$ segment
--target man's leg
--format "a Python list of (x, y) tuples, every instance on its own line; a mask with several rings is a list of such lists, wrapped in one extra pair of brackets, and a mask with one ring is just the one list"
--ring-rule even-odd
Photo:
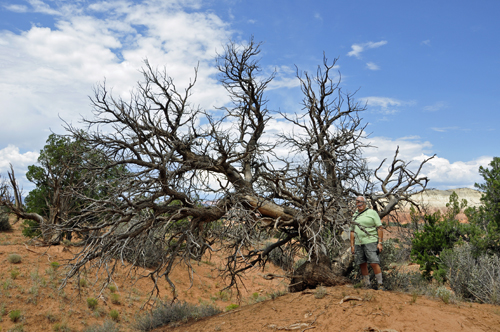
[(382, 270), (381, 272), (380, 263), (380, 259), (378, 254), (377, 253), (377, 244), (376, 242), (374, 243), (370, 243), (365, 245), (366, 249), (367, 262), (369, 263), (373, 270), (378, 284), (378, 289), (383, 289)]
[(379, 264), (375, 263), (371, 263), (370, 266), (371, 266), (373, 270), (379, 287), (377, 288), (382, 289), (383, 287), (383, 285), (382, 272)]
[(362, 276), (362, 283), (364, 287), (369, 287), (370, 283), (370, 281), (368, 269), (368, 264), (366, 263), (362, 263), (361, 265), (360, 263), (360, 268)]
[[(380, 274), (381, 274), (381, 269), (379, 264), (375, 263), (371, 263), (370, 265), (372, 268), (375, 274), (375, 275)], [(368, 274), (368, 270), (366, 267), (367, 272)]]
[(365, 253), (364, 246), (360, 245), (356, 245), (355, 248), (355, 263), (359, 265), (360, 267), (361, 272), (362, 276), (362, 280), (361, 281), (364, 287), (368, 287), (370, 284), (367, 259)]

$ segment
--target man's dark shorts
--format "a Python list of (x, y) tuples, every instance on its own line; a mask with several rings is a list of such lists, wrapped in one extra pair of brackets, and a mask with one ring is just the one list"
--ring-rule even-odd
[(379, 256), (377, 253), (377, 242), (372, 242), (374, 243), (370, 243), (362, 245), (355, 245), (355, 263), (358, 265), (365, 263), (373, 264), (372, 263), (380, 264), (380, 261)]

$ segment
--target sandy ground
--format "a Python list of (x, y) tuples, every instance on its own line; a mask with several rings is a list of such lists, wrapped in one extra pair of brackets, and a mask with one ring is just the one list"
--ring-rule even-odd
[(491, 305), (466, 303), (446, 304), (440, 300), (430, 299), (423, 296), (414, 297), (403, 293), (356, 289), (349, 286), (326, 288), (327, 294), (322, 298), (317, 298), (313, 291), (285, 295), (276, 299), (250, 305), (203, 320), (186, 324), (175, 328), (164, 327), (153, 330), (156, 332), (165, 331), (184, 331), (188, 332), (203, 331), (308, 331), (384, 331), (389, 332), (400, 331), (500, 331), (500, 307)]
[[(0, 233), (0, 332), (7, 331), (17, 326), (22, 326), (24, 331), (37, 332), (68, 328), (72, 331), (81, 331), (90, 325), (103, 323), (110, 318), (110, 310), (117, 310), (119, 314), (118, 325), (121, 331), (134, 331), (132, 325), (137, 315), (143, 315), (157, 297), (150, 298), (153, 287), (152, 280), (127, 276), (125, 268), (119, 269), (112, 284), (116, 286), (115, 296), (107, 287), (99, 297), (101, 282), (94, 272), (88, 272), (80, 294), (77, 280), (71, 280), (63, 290), (59, 289), (64, 272), (64, 263), (80, 249), (75, 247), (55, 246), (47, 248), (27, 244), (27, 239), (22, 236), (19, 222), (14, 227), (14, 231), (9, 233)], [(261, 299), (268, 298), (271, 293), (286, 290), (286, 283), (281, 280), (266, 281), (262, 276), (267, 273), (282, 274), (281, 270), (270, 264), (265, 271), (259, 270), (250, 271), (246, 276), (245, 283), (246, 288), (241, 290), (241, 300), (237, 299), (236, 295), (226, 291), (220, 292), (226, 285), (225, 281), (219, 276), (218, 267), (222, 259), (214, 254), (211, 261), (191, 262), (195, 270), (192, 287), (186, 269), (177, 268), (171, 277), (177, 288), (177, 298), (194, 304), (205, 303), (212, 303), (224, 310), (228, 305), (254, 303), (254, 293)], [(159, 283), (159, 299), (170, 300), (173, 294), (166, 281), (162, 279)], [(21, 310), (22, 318), (16, 322), (12, 322), (8, 314), (15, 310)], [(98, 298), (97, 308), (93, 309), (88, 308), (86, 299), (90, 297)], [(11, 264), (8, 259), (11, 254), (19, 254), (22, 260), (19, 264)], [(59, 262), (62, 266), (54, 271), (51, 267), (52, 262)], [(146, 274), (147, 270), (139, 269), (139, 274)]]
[(446, 304), (440, 300), (430, 299), (423, 296), (414, 297), (403, 293), (356, 289), (349, 285), (337, 287), (326, 288), (327, 294), (322, 298), (316, 298), (315, 291), (284, 295), (276, 299), (250, 305), (203, 320), (174, 328), (165, 327), (154, 330), (155, 332), (178, 331), (192, 332), (199, 331), (304, 331), (384, 331), (389, 332), (400, 331), (500, 331), (500, 307), (491, 305), (466, 303)]
[[(195, 272), (192, 288), (185, 269), (177, 268), (171, 277), (178, 287), (178, 299), (193, 303), (212, 303), (224, 310), (232, 304), (240, 304), (239, 308), (203, 320), (184, 323), (177, 327), (165, 326), (154, 331), (162, 331), (344, 331), (500, 331), (500, 306), (461, 302), (447, 305), (442, 300), (403, 293), (356, 289), (349, 285), (338, 287), (326, 288), (323, 298), (315, 294), (317, 290), (285, 295), (271, 300), (271, 294), (286, 289), (286, 284), (279, 280), (267, 281), (262, 276), (267, 273), (283, 274), (280, 270), (271, 265), (264, 271), (256, 270), (247, 273), (241, 301), (233, 294), (220, 291), (227, 285), (218, 275), (217, 267), (223, 257), (212, 256), (212, 261), (193, 262)], [(120, 269), (115, 277), (116, 295), (108, 288), (104, 289), (95, 309), (87, 308), (87, 298), (99, 296), (100, 280), (91, 272), (86, 274), (84, 284), (79, 295), (77, 280), (72, 280), (63, 290), (59, 289), (65, 263), (79, 248), (60, 246), (42, 248), (27, 244), (17, 223), (12, 233), (0, 233), (0, 332), (8, 331), (16, 327), (25, 331), (81, 331), (91, 324), (101, 324), (109, 318), (110, 310), (117, 310), (119, 314), (118, 326), (121, 331), (132, 331), (136, 315), (142, 315), (150, 308), (152, 284), (149, 279), (138, 279), (127, 276), (124, 269)], [(161, 299), (172, 299), (172, 293), (163, 279), (159, 285)], [(15, 310), (21, 310), (21, 319), (13, 323), (8, 315)], [(14, 253), (19, 254), (22, 260), (19, 264), (10, 264), (8, 257)], [(63, 265), (56, 270), (51, 267), (53, 261)], [(142, 274), (148, 270), (139, 270)]]

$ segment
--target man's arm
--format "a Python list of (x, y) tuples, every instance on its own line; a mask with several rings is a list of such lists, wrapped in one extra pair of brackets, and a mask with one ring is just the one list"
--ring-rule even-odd
[(382, 247), (383, 237), (383, 228), (384, 227), (381, 226), (377, 227), (378, 241), (377, 247), (379, 250), (379, 252), (382, 252), (383, 246)]

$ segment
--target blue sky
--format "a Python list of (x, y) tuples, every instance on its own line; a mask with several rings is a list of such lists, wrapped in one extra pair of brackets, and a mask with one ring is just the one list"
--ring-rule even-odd
[[(337, 64), (342, 76), (342, 85), (368, 107), (362, 116), (368, 123), (369, 141), (379, 148), (366, 151), (366, 156), (373, 167), (384, 158), (391, 158), (398, 144), (404, 158), (415, 163), (435, 153), (437, 157), (423, 170), (431, 178), (430, 187), (441, 189), (468, 187), (482, 180), (477, 173), (479, 165), (486, 166), (494, 156), (500, 156), (498, 124), (500, 120), (500, 36), (500, 1), (284, 1), (206, 1), (196, 0), (106, 1), (0, 0), (0, 111), (5, 123), (0, 132), (0, 173), (5, 176), (9, 162), (14, 165), (18, 175), (25, 173), (28, 165), (34, 163), (50, 132), (63, 133), (61, 118), (76, 125), (81, 116), (90, 115), (89, 96), (94, 85), (105, 78), (115, 94), (125, 96), (140, 77), (138, 70), (146, 57), (154, 66), (166, 66), (169, 73), (182, 87), (193, 75), (193, 68), (199, 62), (200, 70), (194, 101), (207, 110), (228, 102), (227, 97), (215, 79), (214, 54), (230, 39), (241, 42), (252, 36), (263, 43), (261, 64), (266, 72), (277, 69), (278, 75), (269, 96), (271, 109), (287, 112), (301, 112), (298, 82), (294, 77), (295, 67), (312, 73), (321, 62), (324, 51), (328, 59), (339, 58)], [(32, 188), (25, 179), (20, 179), (26, 191)]]

